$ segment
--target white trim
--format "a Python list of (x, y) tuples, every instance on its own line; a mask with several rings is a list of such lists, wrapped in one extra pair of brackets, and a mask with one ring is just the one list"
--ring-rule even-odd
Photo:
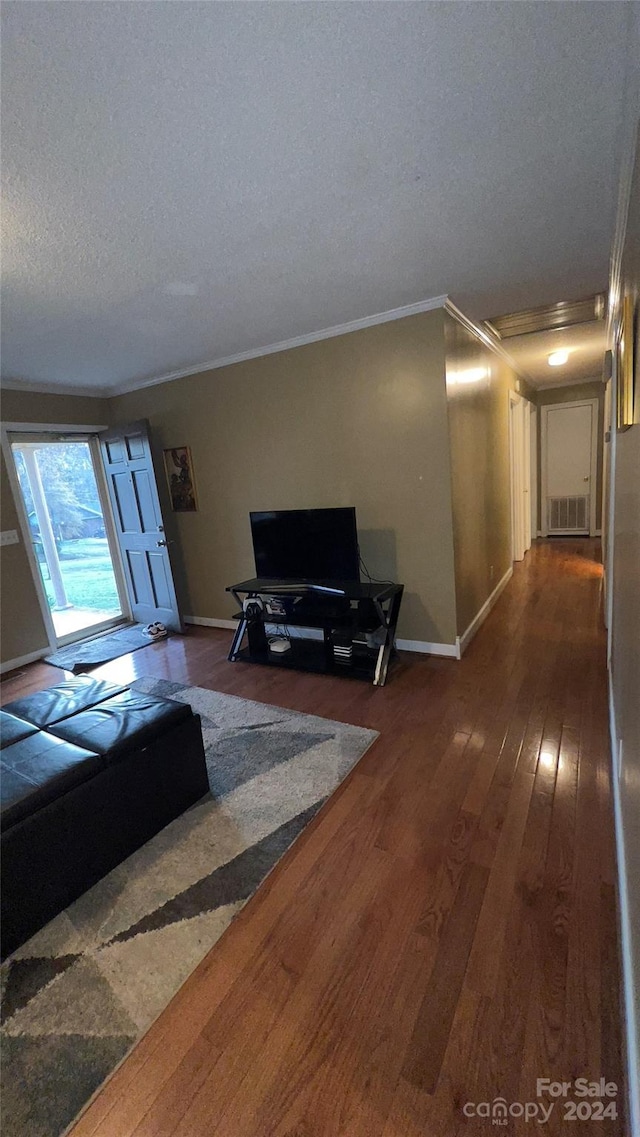
[[(437, 643), (432, 643), (425, 641), (402, 639), (396, 639), (395, 645), (398, 649), (413, 652), (455, 658), (459, 658), (458, 648), (457, 644)], [(228, 629), (237, 629), (237, 621), (186, 615), (183, 618), (185, 622), (192, 625)], [(322, 634), (319, 629), (300, 629), (300, 631), (305, 631), (307, 638), (321, 638)], [(267, 628), (272, 628), (281, 632), (282, 626), (267, 625)]]
[(183, 615), (183, 620), (186, 624), (234, 630), (237, 626), (238, 622), (234, 620), (220, 619), (211, 618), (188, 615)]
[(461, 658), (473, 638), (497, 602), (500, 596), (513, 576), (513, 567), (511, 565), (493, 591), (484, 603), (463, 634), (457, 638), (457, 642), (459, 649), (459, 658)]
[(0, 674), (4, 674), (7, 672), (17, 669), (44, 658), (50, 650), (47, 646), (37, 651), (32, 652), (0, 664)]
[[(607, 666), (611, 669), (613, 652), (614, 618), (614, 588), (615, 548), (617, 446), (617, 385), (618, 379), (617, 372), (619, 353), (614, 350), (612, 358), (612, 370), (610, 404), (610, 422), (604, 426), (609, 428), (608, 508), (606, 518), (607, 525), (605, 579), (608, 583), (607, 592), (606, 624), (607, 632)], [(606, 457), (603, 443), (603, 464)]]
[(18, 378), (3, 378), (0, 385), (2, 390), (13, 390), (36, 394), (47, 394), (84, 397), (109, 398), (111, 393), (108, 388), (90, 388), (82, 386), (60, 385), (50, 382), (32, 382)]
[(543, 536), (549, 536), (547, 500), (547, 436), (548, 428), (547, 419), (550, 411), (561, 409), (570, 409), (589, 405), (592, 409), (589, 500), (590, 500), (589, 536), (596, 536), (597, 485), (597, 468), (599, 425), (599, 401), (596, 397), (568, 402), (540, 404), (541, 454), (541, 499), (540, 510)]
[(129, 591), (125, 574), (122, 552), (117, 532), (113, 507), (109, 490), (101, 444), (97, 434), (93, 434), (89, 439), (88, 443), (94, 471), (99, 500), (101, 505), (110, 555), (121, 609), (121, 619), (133, 623), (132, 602), (132, 596)]
[(123, 382), (108, 388), (92, 388), (57, 385), (50, 383), (32, 383), (18, 378), (3, 380), (1, 385), (5, 389), (47, 394), (59, 394), (101, 398), (109, 398), (190, 376), (298, 347), (428, 311), (446, 307), (447, 297), (443, 295), (425, 299), (399, 307), (293, 337), (277, 342), (207, 361), (193, 363), (186, 367), (156, 376)]
[[(530, 488), (527, 484), (530, 477), (530, 464), (525, 460), (525, 412), (527, 404), (523, 396), (509, 388), (508, 395), (509, 476), (511, 531), (511, 561), (522, 561), (528, 549), (526, 526), (526, 513), (529, 509), (529, 496), (525, 505), (525, 491)], [(526, 430), (530, 428), (527, 421)]]
[(539, 502), (538, 501), (538, 427), (539, 417), (537, 405), (530, 404), (529, 411), (529, 420), (526, 428), (529, 434), (529, 539), (529, 547), (537, 535)]
[(450, 298), (446, 296), (444, 305), (445, 311), (468, 331), (483, 342), (485, 346), (504, 359), (518, 376), (533, 387), (535, 385), (530, 377), (504, 348), (501, 343), (494, 339), (486, 329), (477, 324), (460, 310)]
[(281, 341), (191, 365), (157, 376), (123, 383), (113, 387), (109, 393), (112, 397), (194, 375), (299, 347), (326, 339), (333, 338), (346, 334), (429, 311), (445, 307), (447, 298), (445, 295), (426, 299), (392, 309), (300, 335)]
[(126, 381), (106, 388), (92, 388), (65, 386), (48, 383), (32, 383), (18, 378), (5, 380), (1, 383), (5, 389), (22, 390), (37, 393), (62, 394), (86, 397), (109, 398), (246, 361), (295, 348), (440, 308), (445, 310), (492, 351), (503, 358), (518, 376), (534, 387), (533, 382), (503, 347), (487, 331), (464, 314), (447, 295), (441, 295), (310, 332), (273, 343), (205, 361), (193, 363), (185, 367), (163, 374), (142, 379)]
[(640, 1024), (637, 1019), (634, 991), (633, 938), (629, 907), (629, 892), (620, 788), (620, 770), (619, 766), (620, 750), (616, 726), (616, 717), (611, 674), (609, 669), (609, 712), (612, 766), (611, 773), (618, 884), (618, 905), (621, 948), (623, 998), (625, 1014), (623, 1028), (625, 1032), (628, 1086), (628, 1106), (631, 1125), (630, 1132), (634, 1137), (640, 1137)]
[[(85, 638), (82, 630), (62, 637), (57, 636), (42, 577), (33, 546), (32, 536), (17, 473), (12, 446), (11, 436), (16, 434), (47, 433), (94, 435), (107, 428), (103, 426), (70, 424), (0, 422), (0, 447), (4, 456), (7, 473), (27, 557), (48, 643), (44, 653), (54, 653), (62, 646)], [(126, 606), (121, 603), (122, 615), (97, 626), (97, 631), (109, 629), (130, 618), (130, 604), (128, 596)], [(110, 503), (107, 502), (108, 517), (105, 512), (105, 525), (111, 521)], [(117, 567), (114, 560), (114, 570), (120, 596), (120, 586)], [(105, 505), (98, 484), (98, 490), (101, 502)], [(96, 471), (97, 484), (99, 479)]]
[(458, 659), (460, 658), (459, 649), (457, 642), (453, 644), (404, 639), (396, 639), (395, 645), (398, 649), (418, 653)]

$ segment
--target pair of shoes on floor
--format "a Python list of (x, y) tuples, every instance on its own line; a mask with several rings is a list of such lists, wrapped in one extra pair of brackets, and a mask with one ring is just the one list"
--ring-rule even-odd
[(166, 637), (168, 633), (164, 624), (160, 622), (153, 622), (145, 627), (144, 634), (152, 640), (157, 640)]

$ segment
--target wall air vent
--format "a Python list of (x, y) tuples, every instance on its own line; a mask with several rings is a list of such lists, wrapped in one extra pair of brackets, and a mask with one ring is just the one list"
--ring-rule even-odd
[(561, 330), (575, 325), (604, 319), (606, 310), (604, 294), (597, 294), (581, 300), (561, 302), (551, 305), (491, 318), (484, 322), (488, 330), (500, 340), (531, 333), (557, 329)]
[(589, 534), (589, 495), (585, 496), (559, 497), (552, 497), (548, 499), (548, 534)]

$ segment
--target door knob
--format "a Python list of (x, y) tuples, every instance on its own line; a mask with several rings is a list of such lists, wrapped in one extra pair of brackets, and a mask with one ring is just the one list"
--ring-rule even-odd
[(158, 540), (156, 543), (157, 547), (166, 547), (168, 544), (167, 540)]
[(587, 476), (583, 478), (584, 483), (589, 481), (589, 476)]

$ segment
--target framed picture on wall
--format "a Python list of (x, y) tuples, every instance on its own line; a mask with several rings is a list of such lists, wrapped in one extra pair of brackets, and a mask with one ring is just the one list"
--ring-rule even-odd
[(165, 468), (170, 494), (172, 508), (174, 512), (196, 512), (198, 508), (191, 453), (189, 447), (183, 446), (163, 450)]
[(637, 395), (638, 369), (638, 305), (634, 297), (628, 295), (623, 298), (622, 319), (622, 333), (620, 341), (617, 375), (617, 426), (620, 431), (629, 429), (634, 423), (635, 402)]

